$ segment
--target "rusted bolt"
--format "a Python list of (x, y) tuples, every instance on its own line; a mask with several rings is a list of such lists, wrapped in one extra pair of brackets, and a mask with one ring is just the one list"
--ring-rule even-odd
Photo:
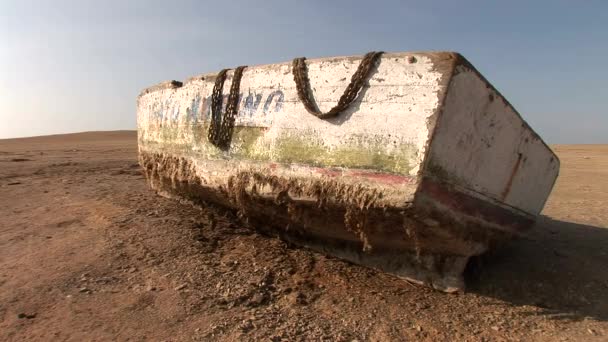
[(409, 56), (408, 58), (408, 62), (411, 64), (416, 63), (417, 61), (417, 59), (413, 56)]

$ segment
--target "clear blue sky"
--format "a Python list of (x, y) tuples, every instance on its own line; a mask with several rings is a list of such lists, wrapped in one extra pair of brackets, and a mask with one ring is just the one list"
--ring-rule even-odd
[(0, 138), (93, 130), (135, 129), (135, 99), (141, 89), (164, 80), (177, 79), (234, 66), (262, 64), (285, 61), (297, 56), (313, 57), (358, 54), (372, 50), (397, 51), (432, 50), (454, 50), (462, 53), (495, 85), (549, 143), (608, 143), (608, 1), (290, 1), (156, 1), (152, 0), (54, 1), (0, 0)]

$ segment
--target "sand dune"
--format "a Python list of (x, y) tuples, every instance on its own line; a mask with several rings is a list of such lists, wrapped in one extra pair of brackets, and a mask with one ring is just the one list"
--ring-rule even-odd
[(554, 145), (562, 166), (559, 180), (533, 233), (482, 259), (471, 272), (470, 289), (465, 295), (448, 295), (412, 285), (391, 276), (307, 251), (255, 233), (231, 213), (215, 207), (195, 208), (160, 197), (147, 188), (137, 162), (136, 132), (130, 131), (84, 133), (0, 140), (0, 340), (9, 340), (217, 340), (414, 340), (606, 340), (608, 336), (608, 223), (608, 145)]

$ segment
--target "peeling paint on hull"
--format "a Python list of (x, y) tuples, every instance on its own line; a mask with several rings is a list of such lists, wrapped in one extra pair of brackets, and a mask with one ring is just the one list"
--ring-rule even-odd
[[(310, 115), (296, 97), (289, 63), (247, 68), (241, 84), (242, 93), (232, 144), (228, 151), (219, 150), (207, 141), (208, 101), (215, 75), (204, 75), (193, 78), (181, 85), (167, 83), (144, 90), (138, 99), (139, 159), (152, 188), (164, 195), (196, 203), (213, 202), (236, 209), (258, 229), (312, 249), (384, 271), (447, 292), (463, 291), (464, 285), (462, 274), (470, 257), (481, 254), (503, 241), (526, 231), (534, 222), (557, 176), (559, 161), (500, 94), (459, 55), (452, 53), (399, 53), (384, 55), (374, 74), (351, 108), (335, 119), (324, 121)], [(359, 57), (308, 60), (312, 87), (322, 110), (337, 100), (358, 64)], [(494, 133), (479, 122), (500, 124)], [(502, 155), (487, 165), (486, 160), (496, 153)], [(504, 178), (496, 177), (505, 167), (509, 172)], [(482, 104), (470, 109), (471, 98)], [(493, 100), (485, 106), (480, 98)], [(530, 187), (535, 193), (526, 198)]]

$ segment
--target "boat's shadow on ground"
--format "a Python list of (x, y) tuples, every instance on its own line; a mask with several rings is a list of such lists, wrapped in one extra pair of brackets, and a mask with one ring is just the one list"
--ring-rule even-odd
[(543, 314), (547, 314), (557, 319), (583, 319), (587, 317), (602, 320), (608, 320), (608, 228), (603, 228), (555, 220), (542, 216), (529, 237), (511, 242), (490, 255), (484, 256), (480, 261), (482, 268), (468, 280), (469, 286), (468, 291), (482, 295), (492, 297), (518, 305), (530, 305), (543, 308)]

